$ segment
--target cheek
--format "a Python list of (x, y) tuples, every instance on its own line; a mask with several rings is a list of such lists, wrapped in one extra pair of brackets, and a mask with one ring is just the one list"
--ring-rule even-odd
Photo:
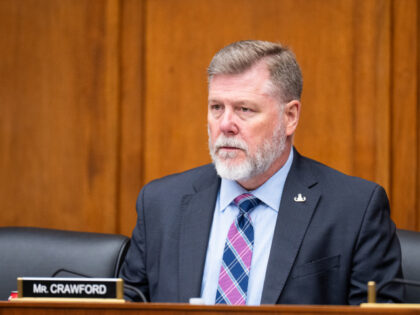
[(272, 121), (268, 122), (266, 121), (265, 123), (255, 126), (251, 129), (248, 129), (247, 132), (242, 135), (242, 138), (248, 143), (249, 149), (251, 152), (255, 152), (256, 150), (261, 148), (266, 140), (272, 138), (276, 126)]
[(209, 137), (213, 144), (216, 139), (218, 135), (217, 132), (218, 129), (214, 122), (212, 122), (209, 120), (207, 125), (208, 133)]

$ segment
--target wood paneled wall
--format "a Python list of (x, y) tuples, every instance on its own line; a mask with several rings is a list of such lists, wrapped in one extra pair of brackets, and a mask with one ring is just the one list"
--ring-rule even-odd
[(29, 225), (83, 230), (116, 231), (117, 201), (119, 127), (121, 122), (119, 115), (119, 28), (118, 13), (119, 3), (115, 1), (89, 1), (77, 0), (51, 1), (37, 0), (9, 1), (1, 0), (0, 5), (0, 149), (0, 183), (1, 225)]
[(155, 178), (210, 162), (207, 148), (206, 109), (207, 87), (205, 70), (213, 54), (227, 43), (242, 39), (262, 39), (285, 43), (293, 49), (302, 68), (304, 77), (303, 110), (295, 144), (300, 152), (350, 174), (376, 181), (385, 187), (390, 197), (393, 217), (398, 227), (420, 230), (420, 147), (419, 122), (420, 0), (50, 0), (0, 0), (0, 198), (1, 204), (0, 225), (20, 225), (130, 234), (135, 222), (135, 200), (142, 185)]

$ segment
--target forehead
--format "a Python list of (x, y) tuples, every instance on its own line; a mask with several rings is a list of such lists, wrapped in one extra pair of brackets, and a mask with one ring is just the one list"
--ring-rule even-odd
[(231, 96), (232, 97), (270, 96), (272, 89), (272, 85), (269, 72), (265, 63), (264, 62), (260, 62), (244, 72), (239, 74), (222, 74), (214, 75), (209, 84), (209, 101)]

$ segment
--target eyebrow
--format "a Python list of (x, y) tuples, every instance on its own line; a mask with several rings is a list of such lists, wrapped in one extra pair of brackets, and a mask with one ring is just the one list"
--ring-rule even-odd
[[(256, 104), (258, 103), (247, 100), (239, 100), (241, 101), (228, 102), (235, 106), (242, 105), (258, 105)], [(226, 103), (218, 99), (208, 99), (208, 104), (213, 103)]]

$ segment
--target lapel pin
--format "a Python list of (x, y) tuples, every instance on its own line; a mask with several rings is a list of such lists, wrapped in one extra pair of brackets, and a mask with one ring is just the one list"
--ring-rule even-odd
[(298, 196), (295, 196), (294, 199), (295, 202), (304, 202), (306, 201), (306, 197), (304, 195), (303, 197), (301, 193), (299, 193)]

